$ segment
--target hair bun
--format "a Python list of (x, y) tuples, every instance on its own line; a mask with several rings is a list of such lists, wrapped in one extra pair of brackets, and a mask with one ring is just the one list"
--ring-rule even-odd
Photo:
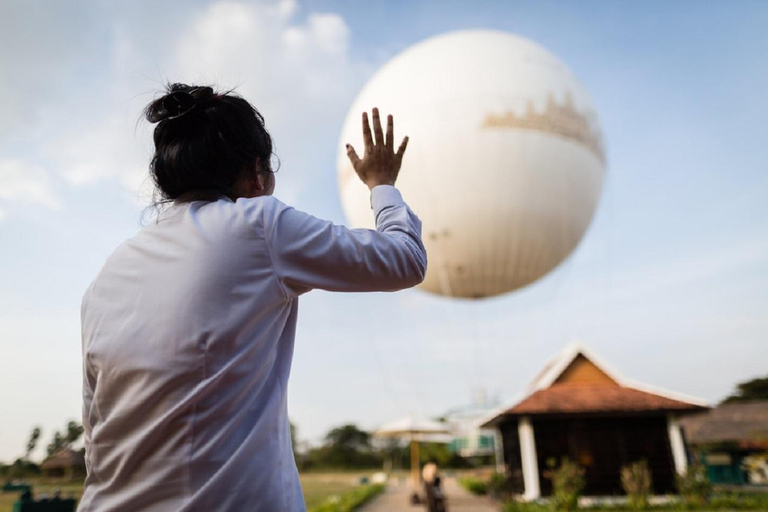
[(183, 84), (176, 83), (168, 87), (168, 94), (151, 103), (146, 110), (146, 117), (149, 122), (154, 123), (178, 118), (186, 114), (195, 108), (199, 104), (207, 101), (214, 97), (213, 89), (209, 87), (193, 87)]

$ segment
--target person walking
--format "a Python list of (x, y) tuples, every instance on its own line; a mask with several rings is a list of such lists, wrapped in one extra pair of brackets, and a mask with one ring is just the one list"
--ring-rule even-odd
[(393, 117), (388, 115), (385, 134), (377, 108), (372, 111), (372, 129), (366, 112), (362, 116), (364, 156), (347, 144), (347, 153), (359, 177), (369, 187), (376, 230), (351, 230), (299, 211), (274, 198), (275, 175), (271, 166), (272, 141), (262, 116), (250, 103), (232, 91), (219, 93), (211, 87), (173, 84), (144, 110), (147, 121), (155, 123), (150, 171), (162, 211), (140, 232), (117, 247), (84, 292), (81, 307), (83, 370), (83, 417), (87, 474), (79, 511), (302, 511), (306, 509), (292, 451), (287, 406), (287, 392), (298, 314), (298, 297), (314, 289), (345, 292), (394, 291), (416, 286), (424, 279), (427, 263), (420, 222), (395, 187), (408, 139), (394, 148)]
[(427, 508), (429, 512), (446, 512), (445, 497), (441, 486), (442, 480), (439, 470), (439, 468), (434, 460), (430, 460), (422, 469), (422, 478), (424, 485), (427, 504)]

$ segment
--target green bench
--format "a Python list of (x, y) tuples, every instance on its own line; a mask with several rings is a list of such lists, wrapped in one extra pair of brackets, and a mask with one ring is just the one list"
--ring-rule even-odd
[(0, 490), (3, 492), (24, 492), (31, 491), (31, 485), (27, 483), (19, 482), (13, 482), (7, 481)]
[(51, 499), (33, 500), (19, 500), (14, 503), (12, 511), (15, 512), (75, 512), (76, 504), (76, 499), (63, 499), (56, 497)]

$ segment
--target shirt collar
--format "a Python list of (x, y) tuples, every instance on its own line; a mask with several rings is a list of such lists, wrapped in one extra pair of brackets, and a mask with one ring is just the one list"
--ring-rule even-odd
[(205, 201), (210, 202), (222, 200), (233, 203), (235, 202), (230, 197), (223, 193), (216, 191), (192, 191), (181, 195), (172, 202), (174, 206), (186, 204), (196, 201)]

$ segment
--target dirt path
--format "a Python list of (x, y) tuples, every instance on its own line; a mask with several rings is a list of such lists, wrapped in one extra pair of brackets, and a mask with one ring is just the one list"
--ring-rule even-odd
[[(404, 480), (391, 479), (385, 491), (371, 502), (360, 509), (360, 512), (426, 512), (426, 505), (410, 505), (409, 498), (412, 488), (408, 481)], [(446, 478), (444, 482), (444, 491), (447, 497), (447, 512), (498, 512), (499, 508), (488, 499), (470, 494), (460, 486), (455, 478)]]

